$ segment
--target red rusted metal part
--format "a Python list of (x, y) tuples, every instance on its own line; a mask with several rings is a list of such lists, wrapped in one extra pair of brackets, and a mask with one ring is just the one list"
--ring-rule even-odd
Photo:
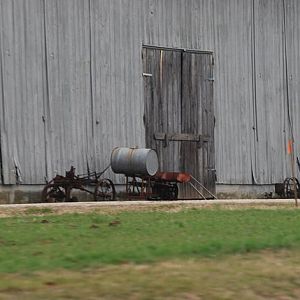
[(173, 182), (184, 183), (189, 182), (191, 178), (190, 174), (182, 172), (158, 172), (152, 177), (156, 180), (164, 181), (169, 182)]
[(152, 176), (135, 176), (137, 177), (126, 176), (126, 194), (129, 199), (155, 199), (176, 200), (178, 197), (178, 183), (188, 183), (191, 179), (191, 175), (187, 173), (181, 172), (159, 172)]

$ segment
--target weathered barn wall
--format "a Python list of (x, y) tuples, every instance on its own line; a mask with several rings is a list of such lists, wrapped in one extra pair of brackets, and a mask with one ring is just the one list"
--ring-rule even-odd
[(253, 83), (252, 76), (253, 60), (252, 37), (253, 13), (251, 1), (245, 0), (226, 0), (222, 1), (214, 2), (214, 50), (216, 59), (215, 74), (215, 93), (214, 98), (216, 109), (216, 157), (218, 181), (223, 183), (242, 184), (247, 184), (252, 183), (252, 179), (251, 172), (253, 168), (253, 158), (255, 151), (253, 145)]
[(86, 170), (88, 164), (92, 166), (91, 160), (93, 143), (92, 138), (92, 130), (93, 122), (91, 114), (92, 110), (91, 92), (90, 47), (90, 26), (89, 1), (54, 1), (44, 1), (45, 25), (45, 46), (47, 73), (47, 95), (44, 100), (45, 104), (45, 128), (46, 136), (47, 174), (48, 178), (51, 178), (55, 172), (62, 172), (61, 168), (67, 168), (74, 164), (79, 172)]
[[(3, 183), (12, 184), (18, 180), (25, 184), (38, 184), (73, 165), (81, 172), (104, 169), (108, 163), (111, 150), (116, 146), (145, 146), (145, 137), (143, 119), (144, 106), (141, 52), (142, 44), (208, 50), (213, 50), (215, 54), (215, 68), (216, 158), (218, 182), (230, 184), (266, 184), (282, 181), (289, 171), (286, 147), (289, 130), (288, 110), (299, 153), (300, 127), (300, 20), (300, 3), (296, 0), (65, 0), (30, 0), (22, 1), (6, 0), (0, 2), (0, 125)], [(21, 177), (16, 177), (16, 169)]]
[(43, 21), (44, 23), (43, 6), (43, 1), (0, 1), (0, 28), (1, 35), (0, 43), (1, 79), (2, 83), (1, 102), (1, 134), (2, 170), (4, 183), (14, 184), (19, 180), (24, 180), (25, 183), (39, 183), (45, 175), (45, 135), (43, 123), (43, 101), (46, 96), (46, 91), (44, 38)]
[[(286, 61), (287, 67), (286, 74), (288, 90), (289, 100), (288, 104), (289, 109), (286, 116), (286, 123), (290, 124), (289, 123), (289, 114), (291, 119), (293, 135), (296, 142), (297, 152), (296, 152), (300, 160), (300, 17), (300, 2), (296, 0), (285, 2), (286, 18), (285, 16), (286, 46)], [(286, 128), (286, 137), (288, 132)], [(300, 176), (298, 172), (298, 178)]]
[(90, 2), (91, 8), (91, 66), (93, 109), (94, 113), (93, 117), (94, 121), (94, 156), (96, 169), (100, 170), (107, 166), (110, 160), (110, 155), (113, 148), (117, 146), (138, 146), (140, 147), (145, 145), (145, 137), (143, 119), (144, 106), (143, 99), (142, 68), (141, 52), (143, 27), (142, 16), (142, 7), (143, 1), (119, 1), (93, 0)]
[(276, 182), (284, 170), (285, 156), (286, 151), (284, 134), (286, 113), (285, 109), (287, 100), (285, 70), (284, 51), (284, 34), (283, 29), (284, 19), (283, 0), (269, 1), (264, 1), (260, 0), (255, 2), (255, 45), (254, 49), (255, 59), (255, 114), (255, 119), (256, 123), (255, 130), (255, 147), (256, 151), (255, 164), (255, 179), (258, 183), (269, 182)]

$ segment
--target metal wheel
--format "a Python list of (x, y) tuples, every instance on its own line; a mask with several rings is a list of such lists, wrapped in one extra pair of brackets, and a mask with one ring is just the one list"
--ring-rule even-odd
[(153, 187), (153, 194), (154, 194), (158, 195), (159, 199), (164, 200), (176, 200), (178, 197), (178, 188), (177, 184), (155, 183)]
[(178, 188), (177, 184), (169, 184), (171, 185), (167, 185), (162, 189), (160, 191), (160, 195), (161, 199), (170, 200), (176, 200), (178, 196)]
[(174, 184), (170, 187), (169, 192), (169, 199), (172, 200), (176, 200), (178, 197), (178, 185), (176, 184)]
[(46, 202), (50, 203), (55, 202), (64, 202), (69, 201), (70, 197), (71, 188), (65, 188), (61, 186), (56, 184), (50, 183), (45, 186), (42, 192), (42, 202)]
[(115, 200), (115, 194), (116, 194), (114, 185), (112, 181), (108, 179), (101, 179), (97, 184), (95, 188), (94, 196), (94, 200), (96, 201), (111, 200)]
[[(295, 195), (294, 182), (294, 178), (286, 178), (284, 182), (284, 197), (287, 198), (293, 198)], [(295, 177), (297, 189), (297, 194), (299, 198), (300, 192), (300, 186), (299, 181)]]

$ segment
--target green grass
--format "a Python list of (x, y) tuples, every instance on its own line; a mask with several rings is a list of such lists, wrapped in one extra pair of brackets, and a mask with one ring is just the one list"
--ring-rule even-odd
[(99, 266), (105, 264), (115, 264), (132, 262), (143, 263), (175, 259), (222, 256), (228, 254), (252, 252), (264, 249), (300, 248), (300, 213), (296, 210), (258, 210), (254, 209), (244, 210), (226, 210), (218, 209), (192, 209), (175, 212), (122, 212), (114, 215), (96, 214), (77, 214), (37, 216), (23, 216), (0, 219), (0, 272), (23, 272), (39, 270), (54, 270), (58, 268), (79, 269)]
[(46, 207), (44, 208), (30, 208), (25, 210), (24, 213), (26, 215), (45, 214), (49, 214), (54, 213), (53, 209), (49, 208), (50, 207)]

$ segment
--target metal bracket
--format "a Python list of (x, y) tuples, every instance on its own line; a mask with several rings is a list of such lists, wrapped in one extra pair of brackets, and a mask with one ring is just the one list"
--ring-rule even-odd
[(168, 147), (169, 141), (168, 136), (169, 135), (165, 134), (164, 143), (164, 147)]
[(143, 76), (146, 77), (153, 77), (153, 74), (147, 73), (143, 73)]

